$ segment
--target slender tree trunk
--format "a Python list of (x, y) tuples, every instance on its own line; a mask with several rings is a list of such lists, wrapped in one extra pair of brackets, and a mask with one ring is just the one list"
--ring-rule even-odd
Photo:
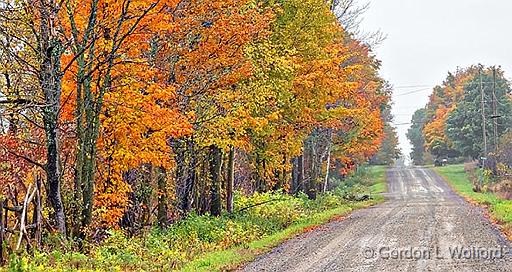
[[(91, 223), (92, 219), (92, 214), (94, 190), (96, 154), (96, 146), (99, 130), (99, 116), (101, 108), (98, 104), (104, 91), (104, 85), (108, 85), (109, 83), (100, 84), (101, 91), (98, 94), (98, 100), (95, 100), (91, 85), (92, 75), (86, 76), (91, 70), (94, 62), (92, 58), (96, 55), (95, 39), (93, 37), (97, 21), (98, 0), (92, 0), (90, 7), (90, 13), (87, 21), (87, 25), (82, 36), (77, 26), (75, 15), (71, 6), (68, 2), (65, 6), (70, 24), (73, 41), (70, 47), (72, 51), (77, 57), (76, 62), (77, 66), (76, 79), (78, 83), (76, 91), (76, 109), (75, 113), (77, 136), (77, 144), (75, 169), (74, 214), (72, 221), (75, 228), (73, 232), (82, 232), (81, 229)], [(83, 50), (88, 47), (88, 51), (86, 55)], [(110, 71), (106, 69), (108, 75)]]
[(255, 191), (259, 192), (263, 192), (264, 190), (264, 181), (263, 174), (264, 176), (263, 165), (264, 161), (260, 159), (260, 157), (257, 153), (256, 157), (255, 166), (256, 166), (255, 181)]
[(226, 208), (228, 213), (232, 213), (233, 211), (233, 204), (234, 182), (234, 178), (235, 172), (234, 174), (235, 151), (233, 147), (230, 148), (228, 159), (228, 176), (226, 186)]
[(83, 137), (81, 140), (82, 146), (80, 147), (85, 153), (82, 164), (77, 167), (82, 167), (82, 180), (80, 183), (82, 186), (83, 204), (82, 217), (82, 226), (85, 227), (89, 225), (92, 221), (92, 214), (94, 199), (94, 188), (96, 169), (97, 143), (99, 137), (100, 125), (100, 116), (103, 106), (104, 93), (111, 88), (111, 79), (110, 75), (113, 64), (111, 59), (111, 62), (107, 68), (97, 95), (93, 94), (92, 90), (90, 85), (84, 85), (84, 99), (83, 103), (85, 108), (85, 114)]
[(82, 193), (83, 197), (82, 222), (82, 226), (84, 227), (88, 225), (92, 222), (92, 211), (93, 205), (94, 187), (95, 165), (96, 155), (95, 148), (96, 142), (94, 139), (87, 137), (90, 139), (87, 139), (89, 143), (84, 147), (89, 150), (86, 152), (86, 156), (85, 160), (83, 164), (83, 169)]
[[(182, 175), (176, 177), (182, 180), (181, 184), (184, 186), (180, 194), (179, 206), (181, 211), (184, 215), (191, 211), (194, 201), (193, 192), (196, 185), (196, 180), (197, 156), (195, 152), (194, 141), (193, 139), (187, 139), (185, 143), (185, 149), (179, 153), (181, 154), (177, 161), (177, 173)], [(188, 166), (184, 166), (186, 165), (187, 156), (188, 158)]]
[(298, 192), (299, 188), (298, 184), (298, 158), (296, 157), (292, 159), (292, 161), (291, 186), (291, 193), (295, 193)]
[(210, 209), (210, 214), (214, 216), (220, 216), (222, 208), (221, 195), (221, 174), (222, 156), (222, 152), (217, 146), (213, 145), (210, 148), (210, 158), (209, 163), (211, 184), (210, 193), (211, 200)]
[(167, 226), (167, 203), (168, 199), (167, 194), (167, 183), (166, 172), (164, 168), (159, 167), (157, 170), (157, 177), (158, 199), (158, 214), (157, 212), (158, 222), (159, 226), (163, 228)]
[(311, 144), (310, 170), (310, 176), (308, 182), (307, 194), (310, 199), (315, 199), (316, 197), (318, 172), (318, 166), (317, 168), (318, 161), (316, 147), (316, 141), (317, 140), (313, 139), (310, 144)]
[(46, 170), (48, 186), (48, 198), (53, 208), (54, 216), (54, 223), (58, 231), (65, 235), (66, 231), (64, 209), (61, 197), (60, 184), (61, 174), (59, 158), (59, 147), (58, 143), (59, 139), (58, 126), (60, 103), (62, 79), (62, 74), (60, 66), (63, 49), (62, 44), (58, 38), (54, 36), (57, 32), (55, 18), (57, 18), (58, 8), (55, 1), (41, 2), (39, 8), (41, 18), (40, 29), (40, 54), (41, 58), (40, 83), (45, 99), (45, 106), (43, 109), (43, 120), (46, 138), (47, 160)]
[(324, 194), (327, 190), (329, 178), (330, 171), (331, 155), (331, 148), (330, 144), (328, 148), (327, 159), (326, 172), (324, 180), (323, 192)]
[(42, 218), (41, 197), (41, 179), (38, 173), (36, 176), (36, 183), (37, 191), (34, 203), (35, 204), (35, 208), (33, 214), (33, 218), (34, 218), (33, 222), (35, 225), (35, 229), (34, 238), (36, 242), (37, 249), (40, 250), (42, 245)]
[(304, 191), (305, 188), (304, 183), (305, 172), (304, 171), (304, 156), (303, 154), (298, 157), (298, 164), (297, 162), (298, 168), (298, 172), (297, 181), (298, 187), (300, 191)]
[(180, 140), (174, 139), (172, 142), (173, 151), (175, 155), (175, 160), (176, 164), (174, 174), (174, 178), (176, 185), (177, 189), (176, 194), (178, 202), (178, 209), (181, 213), (185, 213), (185, 210), (187, 206), (187, 199), (185, 195), (186, 189), (186, 179), (185, 175), (186, 171), (186, 146), (184, 142)]
[(282, 170), (276, 173), (277, 182), (275, 188), (276, 189), (285, 189), (285, 187), (287, 180), (287, 173), (286, 169), (287, 159), (286, 155), (283, 154), (283, 166)]
[(328, 136), (327, 139), (327, 145), (326, 150), (327, 156), (326, 171), (324, 181), (323, 192), (324, 194), (327, 190), (329, 179), (330, 170), (331, 164), (331, 158), (332, 144), (333, 133), (332, 129), (327, 129)]

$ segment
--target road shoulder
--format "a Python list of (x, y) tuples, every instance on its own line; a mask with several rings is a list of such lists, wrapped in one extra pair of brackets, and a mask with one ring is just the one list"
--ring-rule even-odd
[(468, 202), (483, 209), (485, 214), (491, 222), (495, 224), (500, 231), (507, 237), (509, 241), (512, 241), (512, 200), (504, 200), (491, 193), (484, 193), (474, 192), (472, 189), (472, 185), (465, 172), (463, 165), (451, 165), (449, 166), (432, 168), (452, 189), (456, 193), (462, 197)]

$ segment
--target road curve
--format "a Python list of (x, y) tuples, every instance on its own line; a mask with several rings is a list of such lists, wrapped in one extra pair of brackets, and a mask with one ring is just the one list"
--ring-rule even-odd
[(244, 267), (239, 271), (512, 271), (512, 247), (510, 242), (485, 218), (481, 209), (467, 203), (453, 192), (439, 176), (429, 169), (421, 168), (395, 168), (388, 171), (388, 192), (386, 196), (388, 200), (384, 203), (367, 209), (356, 211), (344, 220), (330, 223), (316, 230), (299, 236), (286, 242)]

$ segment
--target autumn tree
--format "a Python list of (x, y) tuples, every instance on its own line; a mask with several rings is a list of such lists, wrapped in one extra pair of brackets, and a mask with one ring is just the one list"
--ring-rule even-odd
[(466, 69), (459, 69), (454, 73), (449, 73), (445, 81), (441, 86), (435, 87), (426, 108), (427, 121), (423, 129), (425, 137), (425, 145), (427, 150), (434, 156), (438, 158), (443, 157), (456, 157), (461, 154), (454, 148), (453, 143), (446, 135), (446, 121), (450, 113), (456, 109), (458, 101), (460, 101), (464, 95), (464, 87), (465, 83), (472, 79), (477, 72), (477, 67), (473, 66)]
[[(124, 172), (154, 158), (143, 157), (138, 160), (125, 158), (126, 153), (120, 154), (126, 143), (116, 134), (123, 131), (117, 115), (122, 112), (126, 118), (121, 125), (132, 124), (128, 118), (142, 118), (138, 112), (142, 111), (155, 116), (163, 114), (169, 122), (180, 119), (171, 117), (174, 111), (166, 108), (173, 94), (173, 88), (160, 83), (158, 77), (153, 73), (154, 67), (150, 64), (151, 39), (168, 16), (162, 11), (176, 7), (176, 1), (127, 1), (119, 2), (97, 1), (66, 1), (60, 14), (64, 33), (69, 41), (70, 49), (65, 56), (65, 82), (66, 99), (63, 103), (64, 108), (73, 115), (64, 117), (74, 120), (76, 132), (76, 155), (73, 191), (75, 195), (72, 221), (74, 226), (84, 228), (90, 224), (95, 203), (95, 190), (99, 193), (96, 204), (109, 203), (107, 222), (114, 223), (120, 219), (128, 202), (125, 196), (130, 190), (123, 180), (122, 176)], [(165, 136), (170, 134), (168, 128), (164, 131), (160, 131), (161, 124), (151, 122), (138, 127), (131, 126), (133, 132), (124, 135), (137, 140), (136, 134), (144, 135), (131, 151), (143, 143), (165, 142)], [(118, 97), (120, 91), (136, 105), (120, 104), (122, 99), (110, 100)], [(96, 166), (98, 158), (102, 159), (104, 168)], [(118, 104), (129, 108), (129, 110), (119, 110)], [(97, 167), (101, 170), (100, 177), (96, 177)], [(98, 155), (98, 144), (103, 148)], [(144, 74), (137, 72), (144, 69)], [(101, 124), (108, 123), (108, 128)], [(74, 101), (69, 100), (74, 96)], [(181, 126), (178, 121), (177, 127)]]
[(46, 170), (47, 196), (54, 214), (52, 218), (58, 230), (82, 241), (93, 232), (100, 239), (107, 228), (141, 229), (156, 222), (163, 228), (172, 217), (184, 216), (191, 211), (220, 215), (224, 208), (233, 212), (233, 195), (242, 174), (247, 182), (248, 192), (275, 190), (307, 193), (311, 199), (327, 188), (332, 171), (344, 175), (376, 154), (382, 142), (394, 138), (385, 113), (389, 100), (389, 87), (378, 75), (379, 64), (368, 45), (356, 37), (344, 23), (357, 19), (359, 12), (345, 14), (343, 19), (333, 13), (334, 4), (320, 0), (252, 1), (218, 1), (190, 0), (63, 1), (36, 0), (10, 2), (1, 8), (0, 41), (0, 61), (2, 65), (0, 81), (0, 154), (8, 160), (1, 164), (1, 182), (25, 185), (34, 166)]
[[(234, 137), (236, 128), (230, 122), (232, 113), (237, 111), (233, 103), (239, 94), (238, 82), (251, 74), (251, 65), (245, 54), (245, 49), (247, 45), (265, 35), (265, 30), (270, 19), (270, 13), (257, 7), (250, 1), (196, 1), (182, 2), (172, 14), (174, 27), (163, 32), (158, 36), (159, 46), (156, 57), (157, 64), (169, 85), (175, 87), (177, 95), (176, 100), (178, 111), (189, 119), (195, 133), (187, 137), (172, 137), (171, 144), (176, 157), (176, 181), (179, 209), (185, 214), (195, 207), (202, 206), (203, 211), (209, 210), (217, 216), (220, 212), (221, 198), (220, 183), (222, 158), (224, 153), (229, 151), (232, 146), (236, 145)], [(200, 174), (199, 169), (208, 166), (208, 175)]]
[[(45, 146), (44, 154), (37, 154), (46, 158), (45, 162), (39, 162), (23, 154), (17, 154), (17, 157), (23, 158), (31, 164), (40, 166), (46, 173), (48, 198), (53, 210), (53, 222), (58, 231), (62, 233), (66, 232), (64, 209), (61, 194), (62, 171), (61, 167), (59, 119), (62, 88), (62, 72), (61, 61), (66, 45), (62, 38), (58, 17), (60, 9), (60, 2), (51, 0), (37, 0), (33, 1), (1, 1), (1, 18), (2, 54), (10, 63), (4, 67), (4, 75), (8, 94), (8, 104), (16, 106), (30, 106), (32, 113), (18, 111), (12, 115), (11, 125), (16, 126), (17, 120), (16, 113), (18, 117), (27, 114), (27, 121), (34, 125), (36, 130), (41, 129), (45, 133), (35, 135), (43, 136), (42, 138), (32, 139), (34, 143), (39, 143)], [(22, 81), (29, 83), (26, 79), (31, 79), (38, 84), (31, 83), (26, 85), (28, 91), (19, 92), (13, 89), (13, 83)], [(34, 118), (40, 118), (40, 122)]]
[(352, 34), (356, 39), (373, 47), (380, 44), (386, 39), (386, 35), (380, 31), (365, 31), (360, 26), (363, 19), (363, 15), (370, 9), (370, 1), (346, 0), (330, 0), (331, 10), (343, 27), (345, 31)]
[[(512, 123), (512, 101), (508, 98), (511, 92), (510, 83), (505, 79), (503, 70), (491, 67), (481, 71), (481, 74), (476, 75), (464, 85), (464, 96), (458, 104), (456, 109), (450, 113), (446, 121), (446, 134), (454, 144), (454, 147), (465, 156), (473, 158), (478, 158), (481, 156), (487, 156), (484, 153), (483, 125), (486, 126), (486, 135), (488, 139), (488, 151), (494, 150), (495, 143), (493, 137), (497, 139), (507, 131)], [(495, 93), (496, 105), (496, 114), (493, 113), (493, 92)], [(493, 135), (493, 128), (495, 120), (497, 135)], [(482, 125), (483, 120), (482, 115), (486, 116), (486, 123)], [(481, 87), (484, 94), (483, 99), (483, 110), (482, 105)]]
[[(133, 89), (123, 88), (124, 95), (133, 99), (128, 93), (140, 95), (144, 88), (146, 92), (138, 102), (146, 101), (144, 110), (135, 105), (132, 111), (151, 110), (148, 114), (156, 116), (167, 110), (164, 120), (172, 122), (180, 119), (174, 110), (168, 108), (157, 112), (161, 108), (169, 106), (168, 100), (173, 96), (173, 88), (165, 85), (154, 86), (159, 79), (150, 77), (147, 53), (151, 45), (146, 38), (154, 36), (150, 27), (161, 27), (156, 22), (165, 20), (162, 9), (174, 7), (177, 3), (160, 1), (127, 1), (110, 4), (104, 1), (61, 1), (24, 1), (6, 4), (4, 11), (10, 16), (3, 17), (6, 27), (3, 33), (6, 42), (3, 48), (9, 58), (17, 60), (18, 66), (11, 65), (13, 75), (20, 74), (39, 78), (40, 84), (31, 89), (35, 95), (5, 102), (12, 104), (28, 104), (34, 110), (31, 114), (31, 124), (44, 129), (47, 160), (43, 164), (31, 159), (32, 164), (38, 164), (47, 171), (48, 197), (53, 205), (58, 229), (64, 233), (65, 227), (63, 204), (60, 196), (61, 184), (66, 184), (66, 188), (73, 187), (72, 191), (76, 196), (69, 206), (71, 223), (77, 230), (91, 223), (97, 168), (96, 161), (101, 154), (97, 154), (98, 140), (104, 136), (119, 137), (108, 134), (112, 127), (103, 134), (101, 130), (102, 116), (110, 117), (104, 106), (111, 93), (132, 83)], [(110, 180), (107, 184), (123, 184), (120, 171), (132, 165), (116, 158), (115, 162), (125, 164), (97, 180)], [(167, 135), (182, 135), (180, 128), (187, 126), (177, 125), (169, 127), (165, 124), (167, 134), (161, 133), (156, 137), (145, 136), (151, 139), (157, 138), (165, 143)], [(122, 198), (114, 203), (122, 209), (113, 212), (119, 218), (128, 202)], [(126, 186), (106, 187), (122, 195), (130, 189)], [(69, 176), (63, 176), (62, 166), (69, 166), (69, 161), (75, 161), (75, 166), (64, 169)], [(113, 147), (104, 145), (106, 141), (102, 141), (102, 152)], [(68, 177), (75, 181), (73, 186), (67, 186)], [(145, 74), (135, 72), (146, 66)], [(37, 121), (40, 115), (43, 125), (39, 126)], [(61, 135), (77, 135), (65, 139)], [(8, 73), (8, 81), (11, 86), (11, 74)], [(26, 159), (30, 159), (26, 154), (20, 155)], [(112, 203), (112, 199), (107, 198), (106, 203)], [(154, 129), (147, 124), (146, 130)], [(12, 39), (22, 46), (16, 46)], [(41, 99), (37, 96), (40, 89)]]

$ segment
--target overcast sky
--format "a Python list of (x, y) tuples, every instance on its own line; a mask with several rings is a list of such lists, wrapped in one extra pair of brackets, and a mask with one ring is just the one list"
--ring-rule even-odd
[[(393, 98), (394, 104), (395, 123), (409, 123), (415, 110), (424, 106), (427, 102), (433, 86), (441, 84), (449, 71), (453, 71), (458, 67), (464, 67), (480, 63), (487, 65), (501, 65), (509, 79), (512, 75), (512, 0), (371, 0), (370, 10), (365, 14), (362, 28), (366, 30), (380, 30), (387, 35), (387, 39), (374, 51), (383, 64), (381, 75), (395, 86)], [(410, 146), (405, 134), (409, 125), (397, 125), (403, 154), (410, 154)], [(419, 91), (409, 95), (402, 95), (412, 91)]]

